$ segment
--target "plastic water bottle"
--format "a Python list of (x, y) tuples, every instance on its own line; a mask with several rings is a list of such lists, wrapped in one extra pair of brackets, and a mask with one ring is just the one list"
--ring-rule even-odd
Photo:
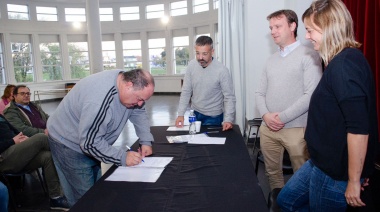
[(195, 110), (190, 110), (189, 119), (189, 134), (196, 134), (196, 124), (195, 126), (196, 117), (194, 111)]

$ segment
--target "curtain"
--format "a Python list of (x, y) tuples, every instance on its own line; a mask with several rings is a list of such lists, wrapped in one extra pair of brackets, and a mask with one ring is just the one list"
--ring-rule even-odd
[(347, 7), (350, 12), (354, 22), (355, 35), (358, 42), (362, 43), (361, 49), (368, 61), (372, 69), (374, 78), (375, 78), (377, 102), (377, 110), (379, 126), (379, 133), (380, 131), (380, 66), (380, 4), (380, 0), (343, 0)]
[(245, 79), (245, 69), (244, 50), (245, 52), (244, 43), (244, 35), (245, 31), (244, 26), (244, 0), (224, 0), (220, 2), (218, 18), (219, 27), (220, 55), (221, 62), (230, 70), (233, 80), (236, 99), (236, 114), (235, 123), (238, 124), (242, 133), (245, 131), (246, 104)]

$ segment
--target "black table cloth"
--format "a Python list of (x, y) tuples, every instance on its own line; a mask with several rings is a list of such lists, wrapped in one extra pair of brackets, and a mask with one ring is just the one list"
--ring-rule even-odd
[[(173, 157), (172, 162), (168, 165), (155, 183), (131, 182), (117, 182), (103, 181), (115, 170), (115, 166), (111, 167), (103, 177), (74, 205), (70, 211), (261, 211), (268, 211), (265, 199), (254, 172), (254, 168), (240, 132), (239, 128), (236, 124), (232, 130), (222, 132), (209, 134), (210, 137), (226, 137), (226, 143), (222, 145), (204, 145), (183, 143), (179, 144), (171, 144), (167, 142), (166, 136), (180, 135), (187, 134), (187, 132), (166, 132), (167, 126), (151, 127), (151, 131), (154, 136), (155, 141), (153, 145), (153, 156)], [(203, 125), (201, 131), (215, 131), (215, 129), (209, 130)], [(136, 149), (135, 145), (132, 149)]]

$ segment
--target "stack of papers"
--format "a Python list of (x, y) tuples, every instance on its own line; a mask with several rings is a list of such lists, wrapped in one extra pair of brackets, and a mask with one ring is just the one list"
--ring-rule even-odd
[(145, 157), (143, 162), (135, 166), (127, 167), (118, 167), (105, 181), (118, 181), (139, 182), (152, 182), (152, 183), (156, 182), (167, 165), (172, 161), (173, 157)]
[(180, 128), (178, 127), (173, 126), (175, 127), (168, 127), (167, 131), (189, 131), (189, 125), (186, 125)]
[(226, 139), (227, 138), (219, 137), (210, 137), (206, 134), (205, 133), (201, 133), (201, 134), (190, 135), (172, 136), (167, 136), (167, 139), (169, 143), (182, 143), (186, 142), (190, 144), (224, 144)]

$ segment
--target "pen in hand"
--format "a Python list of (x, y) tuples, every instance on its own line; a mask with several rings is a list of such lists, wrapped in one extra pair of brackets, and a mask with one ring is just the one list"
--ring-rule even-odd
[[(128, 146), (125, 147), (129, 150), (127, 151), (134, 151)], [(142, 162), (146, 162), (143, 160), (142, 158)]]

